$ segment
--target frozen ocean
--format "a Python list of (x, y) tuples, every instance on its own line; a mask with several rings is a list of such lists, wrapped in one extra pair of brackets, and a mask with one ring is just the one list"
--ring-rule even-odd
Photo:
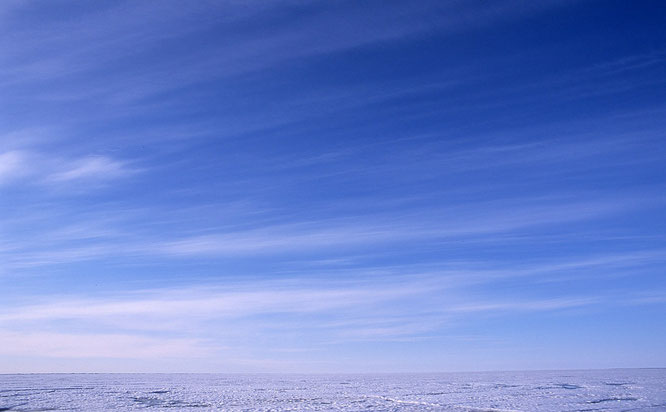
[(331, 375), (297, 375), (153, 374), (46, 374), (0, 375), (0, 411), (23, 411), (72, 410), (90, 411), (107, 410), (166, 409), (172, 410), (283, 411), (343, 410), (354, 411), (408, 411), (425, 410), (448, 411), (666, 411), (666, 369), (624, 369), (618, 370), (425, 374)]

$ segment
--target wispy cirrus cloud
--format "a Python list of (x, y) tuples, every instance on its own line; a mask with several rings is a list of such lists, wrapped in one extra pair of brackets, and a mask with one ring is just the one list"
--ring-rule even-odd
[(133, 171), (121, 162), (117, 161), (101, 156), (94, 156), (85, 158), (75, 161), (73, 165), (65, 170), (53, 173), (48, 178), (48, 180), (59, 182), (76, 180), (93, 179), (106, 179), (118, 177), (126, 175)]
[(635, 207), (635, 201), (625, 202), (566, 202), (556, 205), (549, 201), (544, 203), (538, 202), (531, 206), (512, 204), (487, 204), (477, 210), (435, 210), (423, 217), (411, 219), (394, 219), (389, 223), (379, 220), (372, 225), (372, 219), (365, 218), (362, 223), (343, 219), (336, 222), (298, 223), (230, 233), (199, 236), (164, 242), (156, 245), (155, 251), (170, 255), (215, 255), (265, 253), (273, 253), (286, 251), (315, 249), (324, 247), (390, 243), (431, 239), (471, 238), (498, 233), (508, 233), (535, 227), (607, 217), (626, 208)]
[[(136, 97), (204, 80), (216, 65), (215, 73), (235, 74), (274, 67), (282, 62), (351, 49), (365, 45), (408, 37), (433, 31), (455, 32), (477, 28), (495, 22), (541, 11), (545, 8), (560, 5), (561, 1), (549, 1), (535, 5), (509, 0), (494, 4), (447, 2), (426, 2), (416, 9), (397, 2), (384, 2), (361, 6), (351, 2), (314, 7), (314, 2), (279, 2), (249, 7), (231, 2), (211, 6), (207, 4), (193, 4), (186, 7), (174, 2), (165, 2), (157, 13), (147, 5), (122, 2), (98, 11), (78, 10), (85, 18), (65, 20), (13, 34), (21, 39), (21, 47), (16, 47), (16, 40), (0, 42), (8, 60), (18, 62), (5, 67), (7, 81), (32, 81), (93, 71), (102, 65), (133, 56), (138, 51), (149, 52), (172, 40), (225, 23), (236, 30), (225, 33), (234, 41), (220, 42), (214, 47), (215, 53), (186, 54), (179, 60), (164, 62), (149, 73), (138, 71), (131, 76), (138, 87), (117, 88), (107, 84), (105, 94), (112, 91)], [(286, 24), (280, 18), (280, 8), (287, 6), (301, 11), (301, 19)], [(173, 65), (187, 68), (174, 74)], [(66, 53), (52, 54), (53, 49), (66, 49)], [(257, 28), (257, 22), (265, 23), (263, 31)], [(126, 46), (128, 41), (135, 45), (130, 50)], [(91, 47), (90, 39), (94, 39), (96, 47)], [(197, 20), (197, 26), (186, 24)], [(7, 13), (18, 10), (9, 7)], [(129, 79), (123, 77), (126, 86)]]
[[(325, 219), (314, 221), (295, 220), (288, 224), (261, 224), (259, 220), (251, 229), (227, 228), (203, 228), (206, 233), (189, 236), (167, 231), (155, 237), (154, 232), (162, 227), (144, 227), (145, 211), (132, 211), (123, 219), (123, 211), (116, 209), (112, 219), (95, 214), (66, 225), (57, 224), (51, 229), (43, 231), (38, 238), (15, 239), (11, 247), (4, 251), (7, 266), (16, 268), (101, 259), (125, 259), (139, 256), (179, 258), (210, 258), (293, 255), (316, 253), (332, 256), (351, 250), (390, 250), (397, 244), (414, 247), (420, 244), (436, 242), (443, 244), (462, 240), (489, 242), (496, 236), (498, 242), (506, 241), (506, 236), (522, 233), (529, 238), (531, 231), (564, 223), (578, 223), (607, 218), (642, 206), (639, 199), (621, 200), (561, 201), (557, 204), (550, 199), (532, 199), (519, 202), (493, 202), (465, 208), (431, 209), (416, 215), (411, 213), (397, 218), (390, 212), (384, 216)], [(155, 219), (155, 211), (151, 211), (151, 220)]]
[(14, 150), (0, 153), (0, 185), (7, 185), (17, 182), (44, 185), (62, 184), (74, 181), (103, 181), (129, 175), (135, 173), (137, 169), (130, 167), (127, 163), (104, 156), (60, 157), (54, 157), (38, 152), (23, 150)]
[(29, 172), (26, 163), (27, 160), (25, 154), (19, 151), (9, 151), (4, 153), (0, 153), (0, 184), (19, 178)]
[[(290, 338), (307, 332), (311, 345), (380, 340), (406, 341), (425, 338), (446, 329), (448, 324), (471, 314), (486, 313), (556, 311), (606, 303), (601, 297), (563, 297), (502, 302), (492, 300), (470, 301), (455, 284), (449, 285), (438, 276), (422, 277), (415, 283), (413, 276), (385, 279), (379, 287), (371, 278), (340, 281), (302, 278), (278, 281), (240, 280), (185, 289), (154, 289), (92, 299), (73, 296), (50, 298), (46, 302), (20, 305), (0, 315), (0, 355), (41, 355), (40, 351), (55, 357), (117, 357), (122, 358), (197, 357), (229, 345), (240, 345), (260, 330), (274, 339)], [(50, 325), (48, 329), (57, 328), (58, 332), (29, 332), (40, 325)], [(210, 323), (217, 325), (217, 332), (211, 333)], [(87, 334), (76, 333), (83, 327)], [(108, 329), (117, 331), (109, 335)]]
[[(661, 303), (663, 299), (647, 301), (636, 294), (622, 296), (605, 293), (581, 296), (564, 292), (548, 297), (523, 297), (511, 300), (481, 297), (467, 286), (445, 282), (439, 273), (421, 276), (396, 276), (383, 279), (380, 286), (370, 276), (354, 280), (310, 279), (258, 280), (238, 279), (183, 289), (166, 288), (110, 294), (93, 298), (74, 295), (34, 299), (33, 303), (20, 304), (0, 315), (0, 356), (47, 356), (73, 358), (161, 359), (211, 357), (218, 360), (225, 358), (223, 350), (238, 354), (245, 342), (261, 331), (263, 337), (274, 341), (298, 339), (305, 334), (308, 340), (303, 347), (312, 349), (356, 342), (407, 342), (428, 339), (447, 331), (470, 317), (489, 316), (509, 316), (519, 313), (557, 312), (609, 306)], [(41, 325), (49, 325), (44, 332), (33, 332)], [(275, 344), (267, 351), (279, 350), (283, 345)], [(85, 335), (76, 331), (86, 329)]]
[(241, 318), (259, 314), (276, 313), (307, 313), (326, 312), (343, 310), (347, 312), (389, 301), (426, 292), (428, 287), (426, 284), (419, 285), (409, 284), (404, 279), (392, 282), (379, 288), (365, 282), (323, 282), (319, 284), (303, 280), (297, 281), (292, 279), (280, 281), (232, 281), (225, 286), (212, 286), (182, 290), (166, 289), (158, 289), (141, 292), (135, 292), (120, 299), (73, 300), (69, 298), (54, 304), (37, 305), (17, 311), (0, 315), (0, 321), (23, 321), (57, 319), (75, 319), (102, 322), (109, 319), (139, 316), (154, 317), (158, 319), (177, 317), (186, 314), (189, 319), (230, 318)]
[(531, 300), (516, 302), (497, 302), (467, 303), (449, 308), (453, 312), (494, 312), (517, 311), (526, 311), (531, 312), (566, 309), (582, 307), (600, 303), (602, 300), (597, 297), (581, 297), (567, 298), (556, 298), (537, 300)]

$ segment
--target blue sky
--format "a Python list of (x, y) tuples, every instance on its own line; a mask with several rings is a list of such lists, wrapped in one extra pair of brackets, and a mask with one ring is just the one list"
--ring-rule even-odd
[(0, 372), (114, 371), (195, 372), (381, 372), (666, 366), (666, 221), (665, 217), (666, 43), (663, 6), (651, 1), (459, 1), (217, 2), (203, 1), (2, 2), (0, 6), (0, 210)]

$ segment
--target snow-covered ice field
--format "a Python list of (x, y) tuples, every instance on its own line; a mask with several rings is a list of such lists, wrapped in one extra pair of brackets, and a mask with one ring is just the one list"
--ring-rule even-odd
[(152, 409), (186, 410), (273, 411), (337, 410), (364, 411), (399, 411), (422, 410), (463, 411), (666, 411), (666, 369), (625, 369), (619, 370), (475, 373), (347, 375), (260, 375), (188, 374), (50, 374), (0, 375), (0, 411), (83, 410), (81, 411)]

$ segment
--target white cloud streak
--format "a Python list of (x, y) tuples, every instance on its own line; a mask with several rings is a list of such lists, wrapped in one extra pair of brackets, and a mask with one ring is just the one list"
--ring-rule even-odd
[(0, 185), (9, 185), (17, 182), (44, 185), (56, 185), (74, 181), (97, 182), (126, 176), (138, 171), (130, 167), (125, 163), (105, 156), (65, 157), (54, 157), (43, 153), (20, 150), (12, 150), (0, 153)]
[(218, 290), (192, 289), (183, 291), (167, 290), (147, 291), (142, 298), (130, 298), (107, 301), (103, 299), (62, 301), (55, 304), (39, 305), (25, 308), (19, 312), (0, 314), (0, 321), (20, 321), (54, 319), (92, 319), (98, 321), (115, 317), (154, 316), (161, 318), (169, 318), (186, 314), (190, 319), (215, 318), (235, 318), (268, 313), (311, 313), (343, 309), (348, 312), (352, 307), (362, 307), (417, 294), (426, 292), (428, 285), (411, 285), (403, 283), (379, 287), (357, 284), (322, 287), (298, 287), (295, 282), (259, 282), (240, 284), (236, 290), (213, 288)]
[[(367, 341), (400, 341), (421, 339), (445, 327), (449, 321), (482, 313), (554, 311), (605, 303), (599, 298), (557, 297), (506, 302), (470, 300), (459, 289), (436, 277), (402, 277), (391, 280), (383, 279), (380, 287), (371, 279), (341, 282), (316, 280), (304, 281), (245, 281), (227, 282), (226, 286), (209, 286), (184, 290), (158, 289), (121, 295), (86, 299), (74, 297), (50, 298), (48, 303), (16, 306), (0, 315), (0, 355), (22, 356), (142, 358), (209, 356), (232, 343), (241, 344), (260, 330), (264, 338), (277, 339), (307, 332), (310, 340), (320, 345), (335, 343)], [(85, 327), (86, 335), (75, 331)], [(44, 332), (33, 332), (44, 327)]]
[[(521, 233), (528, 237), (532, 229), (605, 218), (641, 206), (641, 200), (624, 200), (561, 202), (557, 204), (548, 200), (514, 202), (491, 202), (473, 207), (423, 211), (420, 215), (394, 217), (390, 214), (368, 218), (329, 219), (311, 222), (297, 222), (279, 225), (266, 225), (260, 228), (244, 230), (208, 230), (210, 234), (187, 236), (164, 233), (157, 239), (150, 236), (151, 231), (143, 230), (141, 213), (137, 213), (130, 221), (114, 220), (105, 224), (106, 218), (78, 222), (66, 226), (40, 232), (38, 238), (14, 239), (10, 247), (0, 249), (8, 268), (17, 268), (101, 259), (146, 256), (158, 257), (163, 256), (179, 259), (197, 257), (215, 258), (280, 255), (319, 252), (328, 255), (347, 250), (389, 250), (397, 245), (441, 245), (461, 239), (468, 241), (506, 241), (505, 235)], [(117, 217), (122, 211), (117, 210), (113, 212)], [(134, 220), (137, 226), (131, 230)]]
[[(266, 5), (253, 2), (250, 6), (227, 2), (218, 4), (198, 3), (183, 7), (181, 3), (165, 2), (156, 14), (151, 5), (127, 3), (90, 13), (79, 19), (53, 21), (47, 24), (15, 31), (0, 42), (0, 49), (5, 55), (4, 83), (0, 87), (36, 83), (91, 72), (120, 60), (132, 58), (139, 54), (168, 46), (170, 39), (181, 37), (225, 23), (236, 31), (218, 33), (220, 37), (229, 36), (230, 41), (220, 41), (211, 49), (170, 59), (149, 70), (135, 70), (122, 79), (122, 88), (114, 76), (89, 83), (83, 82), (65, 92), (51, 89), (42, 95), (59, 100), (96, 99), (119, 105), (125, 105), (171, 89), (211, 79), (273, 68), (292, 61), (356, 48), (375, 43), (407, 38), (435, 31), (447, 33), (470, 30), (509, 18), (537, 12), (562, 2), (544, 1), (536, 5), (510, 0), (503, 0), (490, 5), (479, 2), (425, 2), (419, 7), (412, 7), (400, 2), (380, 2), (361, 5), (348, 1), (345, 8), (332, 2), (320, 12), (312, 13), (310, 2), (276, 2)], [(270, 10), (279, 16), (284, 5), (302, 11), (301, 19), (285, 24), (279, 21), (265, 25), (269, 33), (255, 30), (256, 21), (266, 17)], [(57, 55), (51, 50), (62, 50)]]
[(129, 170), (120, 162), (112, 160), (108, 158), (99, 156), (95, 156), (82, 159), (75, 162), (70, 168), (53, 174), (49, 176), (49, 180), (56, 181), (66, 181), (86, 179), (105, 179), (122, 176), (128, 174)]
[(25, 154), (19, 151), (9, 151), (4, 153), (0, 153), (0, 185), (19, 178), (27, 173), (26, 157)]
[(494, 210), (493, 205), (488, 205), (482, 210), (473, 211), (453, 210), (435, 211), (427, 218), (415, 219), (411, 221), (404, 218), (394, 220), (390, 224), (379, 222), (373, 224), (366, 219), (361, 223), (340, 221), (336, 226), (322, 224), (298, 224), (231, 233), (197, 236), (157, 244), (156, 251), (169, 255), (207, 255), (266, 254), (288, 251), (309, 250), (332, 246), (344, 246), (370, 244), (389, 244), (394, 242), (417, 241), (425, 239), (446, 239), (471, 237), (524, 230), (537, 226), (545, 226), (597, 218), (603, 218), (631, 207), (633, 202), (573, 202), (556, 205), (552, 204), (518, 205), (496, 204), (504, 210)]

